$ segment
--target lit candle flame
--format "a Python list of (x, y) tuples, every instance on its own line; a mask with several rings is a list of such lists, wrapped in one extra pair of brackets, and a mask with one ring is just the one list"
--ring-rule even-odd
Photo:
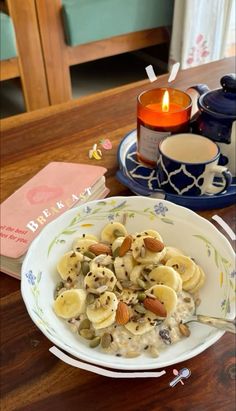
[(168, 90), (166, 90), (163, 97), (162, 104), (162, 111), (164, 112), (168, 112), (169, 110), (169, 95)]

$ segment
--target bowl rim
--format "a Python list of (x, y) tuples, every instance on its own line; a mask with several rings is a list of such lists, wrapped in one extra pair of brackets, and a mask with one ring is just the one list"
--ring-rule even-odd
[[(115, 200), (134, 199), (136, 200), (140, 199), (153, 202), (153, 203), (158, 201), (175, 208), (180, 209), (191, 216), (198, 219), (205, 224), (218, 235), (228, 248), (232, 254), (233, 259), (234, 257), (234, 251), (229, 241), (210, 221), (191, 210), (187, 208), (163, 199), (158, 199), (141, 196), (113, 196), (103, 199), (90, 201), (67, 210), (44, 227), (35, 239), (31, 242), (23, 262), (21, 270), (21, 295), (29, 315), (34, 324), (38, 327), (48, 340), (74, 357), (89, 363), (107, 368), (125, 370), (147, 370), (163, 368), (169, 366), (188, 360), (200, 354), (220, 339), (224, 334), (224, 332), (213, 328), (209, 333), (209, 340), (201, 343), (193, 349), (181, 354), (177, 359), (165, 361), (159, 363), (153, 358), (153, 364), (133, 364), (129, 363), (129, 359), (122, 357), (113, 357), (116, 361), (107, 363), (97, 358), (92, 358), (87, 355), (88, 354), (78, 353), (72, 348), (68, 346), (47, 332), (43, 324), (35, 323), (34, 316), (30, 305), (24, 293), (24, 289), (26, 282), (25, 276), (23, 274), (30, 258), (31, 250), (35, 248), (43, 233), (47, 231), (52, 226), (63, 220), (64, 216), (76, 212), (78, 209), (101, 202)], [(112, 356), (108, 356), (108, 358), (112, 358)], [(157, 360), (161, 359), (159, 356)]]

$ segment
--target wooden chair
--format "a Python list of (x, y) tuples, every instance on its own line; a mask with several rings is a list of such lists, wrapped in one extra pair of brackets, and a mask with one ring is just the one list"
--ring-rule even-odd
[(70, 71), (70, 66), (77, 64), (143, 48), (154, 45), (167, 42), (169, 41), (169, 31), (167, 27), (162, 27), (121, 35), (114, 37), (79, 45), (72, 47), (66, 44), (61, 13), (62, 9), (62, 5), (61, 0), (36, 0), (36, 4), (44, 57), (48, 86), (50, 104), (54, 104), (64, 102), (72, 98)]
[(36, 10), (34, 1), (30, 0), (7, 0), (7, 2), (1, 2), (1, 8), (3, 11), (8, 13), (12, 20), (15, 32), (18, 57), (13, 58), (1, 61), (0, 79), (1, 81), (20, 77), (22, 86), (26, 109), (28, 111), (48, 106), (49, 102), (46, 77), (41, 46)]

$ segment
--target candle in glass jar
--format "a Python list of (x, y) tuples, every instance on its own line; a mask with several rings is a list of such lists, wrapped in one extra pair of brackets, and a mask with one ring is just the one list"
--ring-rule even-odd
[(188, 130), (191, 111), (191, 97), (182, 91), (169, 88), (167, 89), (162, 89), (158, 89), (148, 90), (139, 95), (138, 100), (137, 123), (137, 155), (139, 160), (150, 165), (155, 166), (158, 158), (158, 144), (161, 139), (170, 135), (189, 131)]

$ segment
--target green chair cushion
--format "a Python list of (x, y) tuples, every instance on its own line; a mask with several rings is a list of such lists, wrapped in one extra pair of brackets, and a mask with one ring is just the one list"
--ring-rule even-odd
[(16, 57), (17, 55), (16, 47), (15, 34), (13, 24), (11, 19), (7, 14), (0, 12), (0, 61), (5, 60)]
[(165, 26), (172, 26), (173, 4), (173, 0), (62, 0), (62, 12), (65, 34), (68, 45), (74, 46), (137, 31)]

